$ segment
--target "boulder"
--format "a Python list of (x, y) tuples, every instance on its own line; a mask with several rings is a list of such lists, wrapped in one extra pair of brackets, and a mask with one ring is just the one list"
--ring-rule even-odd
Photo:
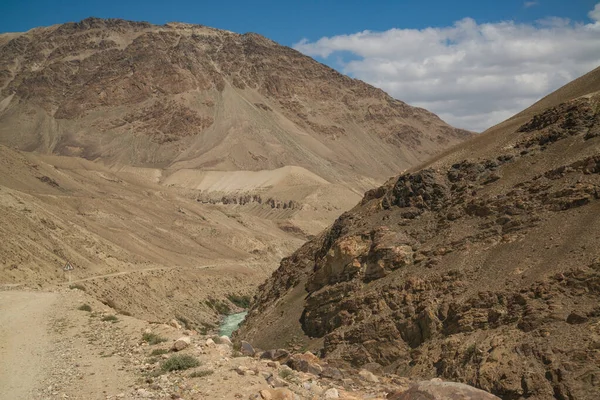
[(295, 354), (291, 356), (287, 363), (288, 366), (293, 369), (298, 371), (310, 373), (318, 376), (322, 373), (323, 369), (319, 364), (320, 360), (317, 356), (309, 352), (302, 354)]
[(249, 343), (245, 341), (241, 341), (241, 353), (248, 356), (254, 356), (256, 352), (252, 345)]
[(229, 346), (233, 346), (233, 345), (229, 337), (224, 335), (219, 337), (220, 344), (225, 344)]
[(388, 394), (387, 400), (416, 400), (420, 399), (435, 400), (500, 400), (499, 398), (491, 394), (462, 383), (450, 382), (445, 382), (437, 380), (419, 382), (413, 385), (407, 390)]
[(173, 319), (169, 321), (168, 324), (170, 326), (177, 329), (181, 329), (182, 327), (176, 319)]
[(176, 340), (173, 345), (172, 348), (173, 351), (180, 351), (186, 348), (191, 344), (191, 339), (187, 336), (183, 336)]
[(335, 399), (339, 398), (339, 394), (338, 390), (334, 388), (330, 388), (324, 392), (323, 397), (325, 399)]
[(371, 372), (364, 369), (362, 369), (358, 373), (362, 380), (367, 381), (365, 382), (378, 383), (379, 381), (379, 379)]
[(290, 356), (290, 354), (287, 350), (283, 349), (271, 349), (273, 350), (268, 350), (262, 353), (260, 358), (262, 359), (266, 359), (274, 361), (278, 361), (283, 363), (287, 362)]
[(293, 400), (294, 396), (292, 392), (288, 389), (284, 388), (277, 389), (265, 389), (258, 392), (263, 400)]
[(288, 386), (288, 383), (286, 382), (282, 379), (274, 375), (272, 375), (266, 380), (268, 384), (275, 388), (278, 388)]
[(209, 338), (210, 339), (207, 339), (205, 343), (206, 347), (215, 347), (216, 345), (216, 344), (213, 339)]

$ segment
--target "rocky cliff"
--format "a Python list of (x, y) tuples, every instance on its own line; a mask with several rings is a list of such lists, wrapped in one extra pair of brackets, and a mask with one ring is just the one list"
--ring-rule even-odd
[(359, 205), (341, 216), (330, 229), (281, 262), (281, 266), (259, 290), (241, 336), (260, 346), (267, 342), (318, 349), (329, 360), (356, 365), (375, 365), (404, 376), (439, 377), (468, 383), (507, 399), (597, 399), (600, 395), (600, 100), (600, 69), (596, 69), (475, 139), (429, 163), (388, 181), (384, 186), (367, 192)]

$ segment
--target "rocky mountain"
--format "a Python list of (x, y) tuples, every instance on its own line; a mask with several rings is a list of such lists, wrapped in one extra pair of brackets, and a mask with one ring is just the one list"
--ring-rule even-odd
[[(362, 191), (384, 181), (392, 171), (400, 171), (470, 136), (470, 132), (454, 129), (426, 110), (411, 107), (360, 81), (351, 79), (293, 50), (255, 34), (242, 35), (201, 26), (175, 23), (159, 26), (144, 23), (90, 18), (79, 22), (0, 35), (0, 242), (0, 284), (42, 287), (72, 283), (119, 311), (153, 321), (167, 321), (173, 318), (200, 331), (212, 330), (223, 313), (240, 309), (232, 300), (247, 297), (275, 268), (282, 257), (290, 253), (361, 199)], [(71, 273), (62, 270), (67, 261), (76, 267)]]
[(450, 127), (433, 114), (423, 109), (412, 107), (361, 81), (344, 76), (304, 55), (256, 34), (238, 34), (196, 25), (175, 23), (157, 26), (146, 23), (90, 18), (80, 22), (35, 29), (25, 33), (0, 35), (0, 143), (23, 150), (80, 157), (107, 163), (160, 168), (171, 172), (184, 169), (198, 169), (216, 171), (243, 171), (273, 170), (290, 165), (302, 167), (332, 183), (343, 183), (353, 188), (365, 188), (387, 179), (391, 171), (401, 171), (470, 136), (469, 132)]
[(600, 395), (600, 68), (563, 87), (526, 110), (468, 142), (367, 192), (359, 204), (336, 220), (332, 227), (283, 260), (279, 268), (260, 288), (240, 336), (262, 347), (266, 344), (317, 349), (329, 361), (381, 369), (403, 376), (450, 379), (470, 384), (507, 399), (599, 399)]

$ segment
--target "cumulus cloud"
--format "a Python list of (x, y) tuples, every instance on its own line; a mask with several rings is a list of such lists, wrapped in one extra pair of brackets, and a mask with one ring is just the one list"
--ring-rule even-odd
[(365, 31), (352, 34), (327, 37), (311, 42), (305, 39), (294, 45), (296, 49), (308, 55), (328, 60), (343, 72), (381, 88), (395, 97), (411, 104), (429, 109), (454, 126), (481, 131), (515, 114), (550, 92), (600, 65), (600, 2), (588, 15), (591, 22), (574, 22), (560, 18), (549, 18), (530, 24), (521, 24), (510, 21), (480, 24), (469, 17), (456, 22), (453, 26), (419, 29), (392, 29), (382, 32)]

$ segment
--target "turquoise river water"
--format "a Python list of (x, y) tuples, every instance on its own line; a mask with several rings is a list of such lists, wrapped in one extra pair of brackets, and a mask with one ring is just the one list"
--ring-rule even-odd
[(225, 317), (219, 328), (219, 336), (226, 336), (230, 337), (232, 333), (236, 330), (240, 324), (245, 318), (247, 314), (247, 311), (239, 313), (232, 314), (225, 316)]

